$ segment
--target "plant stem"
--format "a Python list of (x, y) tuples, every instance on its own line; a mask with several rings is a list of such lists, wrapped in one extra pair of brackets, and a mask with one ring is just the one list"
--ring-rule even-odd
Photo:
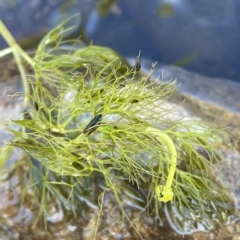
[(171, 138), (166, 134), (162, 132), (155, 128), (149, 127), (148, 128), (147, 126), (146, 131), (152, 134), (157, 136), (156, 139), (161, 142), (164, 141), (166, 144), (169, 150), (170, 154), (170, 166), (168, 175), (166, 183), (165, 187), (166, 186), (167, 188), (171, 188), (172, 183), (174, 176), (176, 168), (177, 158), (177, 154), (175, 146)]
[(0, 50), (0, 57), (5, 57), (3, 56), (10, 54), (8, 53), (12, 53), (12, 48), (8, 47), (10, 48), (6, 48), (2, 50)]
[(12, 36), (8, 30), (5, 26), (1, 20), (0, 23), (0, 32), (3, 37), (10, 47), (11, 48), (11, 52), (8, 47), (6, 51), (5, 49), (5, 54), (8, 53), (12, 52), (13, 54), (19, 70), (24, 88), (25, 94), (26, 92), (24, 99), (24, 107), (26, 106), (28, 99), (27, 95), (29, 92), (29, 88), (26, 76), (26, 73), (24, 68), (22, 64), (20, 56), (29, 64), (33, 67), (33, 60), (21, 49)]
[(33, 67), (34, 61), (33, 63), (33, 59), (27, 55), (16, 42), (12, 35), (11, 34), (1, 20), (0, 21), (0, 32), (3, 37), (10, 47), (18, 53), (27, 63)]
[(173, 196), (172, 187), (172, 183), (174, 178), (175, 170), (176, 172), (177, 156), (177, 152), (174, 144), (172, 140), (166, 133), (162, 132), (158, 129), (152, 127), (148, 127), (144, 128), (140, 126), (132, 126), (134, 125), (129, 126), (129, 124), (125, 123), (114, 123), (113, 126), (115, 125), (119, 128), (130, 128), (135, 131), (138, 132), (144, 132), (153, 136), (160, 142), (167, 145), (170, 156), (170, 160), (169, 164), (170, 164), (169, 170), (166, 183), (165, 185), (160, 185), (155, 189), (158, 197), (158, 200), (161, 201), (166, 202), (172, 200)]

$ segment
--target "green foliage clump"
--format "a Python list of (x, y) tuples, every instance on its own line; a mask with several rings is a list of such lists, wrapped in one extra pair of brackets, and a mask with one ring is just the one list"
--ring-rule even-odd
[[(152, 69), (148, 76), (139, 76), (137, 72), (138, 68), (129, 66), (120, 56), (111, 49), (92, 45), (85, 47), (73, 47), (69, 49), (64, 48), (62, 36), (65, 31), (63, 23), (51, 31), (41, 42), (33, 59), (27, 62), (32, 65), (34, 73), (25, 84), (25, 108), (24, 119), (11, 121), (21, 127), (23, 131), (15, 131), (9, 127), (9, 129), (17, 138), (9, 145), (23, 149), (40, 167), (33, 175), (35, 181), (42, 179), (43, 202), (47, 189), (58, 197), (60, 202), (74, 211), (74, 202), (68, 205), (71, 199), (79, 198), (87, 188), (94, 189), (97, 181), (101, 180), (101, 190), (99, 194), (99, 202), (102, 207), (101, 195), (108, 191), (112, 191), (125, 217), (129, 219), (125, 212), (123, 202), (124, 194), (123, 190), (127, 180), (129, 188), (136, 187), (135, 193), (141, 190), (147, 192), (144, 200), (146, 209), (154, 209), (155, 216), (159, 216), (160, 209), (164, 206), (161, 202), (168, 202), (165, 208), (170, 218), (181, 231), (187, 231), (189, 222), (200, 223), (210, 228), (216, 221), (222, 221), (235, 210), (228, 195), (222, 192), (220, 188), (213, 180), (211, 170), (218, 159), (215, 147), (222, 142), (217, 132), (199, 121), (170, 121), (167, 116), (173, 109), (165, 109), (162, 105), (169, 97), (174, 89), (174, 82), (164, 83), (157, 83), (151, 80)], [(70, 190), (60, 190), (59, 185), (67, 186)], [(47, 214), (44, 202), (41, 211)], [(140, 56), (137, 56), (137, 66), (139, 67)]]

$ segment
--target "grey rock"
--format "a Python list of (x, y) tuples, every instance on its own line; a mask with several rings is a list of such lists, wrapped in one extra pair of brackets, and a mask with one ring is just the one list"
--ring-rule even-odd
[[(232, 127), (235, 131), (239, 131), (240, 127), (240, 83), (229, 80), (231, 79), (212, 78), (191, 72), (178, 67), (157, 64), (152, 77), (166, 82), (172, 79), (176, 79), (176, 90), (170, 100), (175, 103), (184, 107), (193, 114), (200, 117), (218, 127)], [(151, 61), (142, 59), (143, 71), (145, 74), (151, 69), (152, 63)], [(135, 59), (129, 59), (130, 63), (134, 63)]]
[[(28, 169), (23, 163), (17, 172), (12, 172), (0, 182), (0, 193), (3, 204), (9, 203), (8, 209), (4, 209), (4, 205), (2, 205), (3, 216), (0, 220), (4, 224), (0, 230), (0, 236), (6, 236), (2, 239), (19, 239), (27, 236), (29, 240), (34, 238), (43, 239), (55, 239), (59, 238), (66, 239), (93, 239), (94, 233), (93, 229), (96, 227), (98, 218), (96, 208), (88, 211), (83, 210), (85, 218), (78, 219), (75, 221), (68, 222), (68, 216), (57, 222), (50, 224), (48, 232), (37, 225), (33, 231), (30, 223), (31, 216), (37, 216), (29, 210), (27, 206), (19, 207), (21, 202), (20, 195), (21, 190), (25, 187), (23, 179), (27, 174)], [(238, 91), (238, 84), (224, 90), (224, 94), (231, 88), (233, 99), (228, 102), (234, 104), (236, 99), (237, 104), (227, 109), (219, 99), (214, 98), (216, 94), (212, 94), (207, 83), (213, 80), (203, 76), (194, 74), (181, 69), (164, 66), (160, 66), (155, 72), (154, 78), (161, 74), (163, 69), (165, 79), (178, 77), (182, 84), (176, 93), (176, 100), (179, 96), (186, 98), (187, 106), (186, 111), (181, 107), (174, 113), (181, 118), (184, 114), (189, 120), (197, 117), (193, 114), (187, 115), (188, 111), (193, 111), (200, 101), (202, 108), (197, 108), (197, 112), (203, 112), (202, 116), (207, 122), (209, 118), (204, 118), (204, 105), (209, 104), (210, 111), (214, 112), (216, 106), (222, 108), (222, 111), (238, 114), (239, 108), (237, 95), (234, 94), (234, 90)], [(121, 211), (113, 197), (111, 193), (106, 195), (104, 200), (103, 213), (104, 213), (100, 228), (96, 239), (100, 239), (104, 237), (107, 239), (139, 239), (139, 237), (133, 229), (126, 222), (122, 225), (122, 218), (120, 216)], [(0, 95), (0, 100), (1, 121), (10, 118), (19, 117), (22, 110), (20, 101), (8, 96), (16, 91), (22, 91), (20, 79), (16, 71), (11, 73), (11, 69), (16, 69), (12, 67), (14, 63), (11, 61), (4, 61), (0, 66), (0, 85), (1, 91), (5, 94)], [(163, 226), (154, 227), (154, 222), (151, 217), (144, 215), (139, 218), (142, 209), (135, 205), (126, 205), (126, 209), (133, 218), (139, 232), (147, 239), (178, 239), (181, 237), (168, 226), (166, 218), (163, 218)], [(239, 193), (237, 184), (239, 184), (238, 178), (239, 174), (239, 153), (221, 148), (223, 154), (225, 154), (225, 160), (222, 165), (221, 173), (231, 177), (224, 182), (235, 197), (239, 211)], [(220, 239), (216, 236), (220, 236), (226, 237), (230, 235), (237, 238), (238, 232), (234, 229), (239, 229), (239, 224), (233, 220), (230, 225), (225, 228), (228, 232), (215, 231), (212, 239)], [(197, 233), (193, 236), (185, 236), (185, 239), (202, 239), (204, 235), (209, 240), (212, 234), (202, 233)], [(222, 85), (229, 82), (219, 79), (215, 79), (220, 94)], [(144, 65), (142, 73), (145, 74), (144, 69), (148, 69), (147, 63), (150, 61), (143, 61), (141, 65)], [(13, 193), (15, 202), (11, 205), (12, 201), (9, 192)], [(26, 192), (28, 199), (32, 200), (32, 193)], [(166, 106), (171, 108), (177, 106), (166, 102)], [(50, 214), (57, 214), (58, 208), (53, 209)], [(5, 131), (4, 138), (11, 139)], [(15, 154), (15, 159), (19, 159), (19, 155)], [(197, 87), (201, 90), (198, 95)], [(188, 101), (191, 97), (195, 101)], [(122, 227), (120, 231), (116, 225)], [(39, 206), (36, 201), (34, 206)], [(11, 74), (7, 76), (6, 71)], [(231, 119), (226, 120), (231, 122)]]

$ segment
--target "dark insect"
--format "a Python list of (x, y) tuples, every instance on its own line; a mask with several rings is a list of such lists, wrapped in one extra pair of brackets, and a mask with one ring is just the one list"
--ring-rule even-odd
[(88, 135), (95, 131), (99, 126), (101, 122), (102, 116), (102, 114), (97, 114), (88, 124), (83, 130), (84, 135), (85, 134), (89, 134)]
[(133, 70), (138, 71), (141, 69), (140, 56), (141, 51), (139, 51), (139, 54), (136, 59), (135, 65), (133, 66)]

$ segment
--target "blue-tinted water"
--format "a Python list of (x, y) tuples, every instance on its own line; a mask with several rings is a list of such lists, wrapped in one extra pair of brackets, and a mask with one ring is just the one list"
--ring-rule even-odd
[[(143, 0), (117, 0), (109, 9), (105, 16), (101, 16), (102, 13), (96, 10), (97, 0), (81, 0), (71, 1), (63, 0), (59, 1), (53, 0), (22, 0), (14, 1), (2, 0), (0, 4), (0, 17), (16, 38), (20, 39), (27, 36), (36, 36), (50, 29), (63, 19), (71, 16), (78, 12), (82, 13), (72, 22), (77, 26), (76, 36), (82, 35), (86, 39), (100, 45), (108, 46), (113, 48), (125, 56), (136, 56), (141, 49), (142, 57), (165, 64), (171, 64), (181, 66), (189, 70), (200, 73), (205, 75), (231, 79), (240, 82), (240, 69), (239, 65), (240, 59), (240, 2), (236, 0), (221, 1), (217, 0), (200, 0), (196, 1), (188, 0), (153, 0), (149, 1)], [(1, 38), (0, 40), (0, 47), (7, 46)]]

